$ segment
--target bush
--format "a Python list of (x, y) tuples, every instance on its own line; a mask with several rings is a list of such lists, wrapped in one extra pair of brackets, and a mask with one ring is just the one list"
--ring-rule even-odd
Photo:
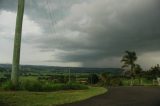
[(88, 77), (88, 83), (91, 84), (97, 84), (99, 82), (99, 78), (97, 74), (90, 74)]
[(7, 77), (1, 77), (0, 80), (0, 86), (9, 79), (5, 78)]
[(3, 89), (6, 90), (24, 90), (28, 91), (43, 92), (57, 91), (60, 90), (79, 90), (88, 89), (88, 86), (80, 84), (74, 83), (61, 84), (57, 84), (49, 82), (35, 81), (31, 81), (27, 80), (29, 81), (24, 81), (19, 83), (19, 86), (16, 87), (14, 86), (13, 85), (11, 82), (7, 82), (3, 84)]
[(110, 85), (113, 86), (122, 86), (123, 84), (121, 80), (122, 79), (116, 78), (112, 79), (111, 78)]
[(11, 81), (7, 81), (8, 82), (4, 82), (2, 85), (2, 89), (7, 90), (19, 90), (20, 88), (20, 86), (17, 86), (13, 85)]
[(42, 82), (38, 81), (31, 81), (27, 80), (25, 81), (20, 83), (21, 88), (22, 90), (33, 91), (42, 91), (43, 90), (43, 86)]
[(100, 77), (101, 83), (100, 81), (100, 86), (105, 86), (103, 87), (109, 86), (111, 78), (111, 75), (108, 73), (102, 73)]
[(88, 89), (88, 86), (80, 84), (74, 83), (69, 83), (65, 85), (67, 86), (65, 87), (69, 87), (67, 89), (75, 90), (79, 90)]

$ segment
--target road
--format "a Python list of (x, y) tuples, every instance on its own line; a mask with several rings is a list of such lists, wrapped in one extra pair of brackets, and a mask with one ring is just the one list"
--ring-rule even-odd
[(90, 99), (79, 102), (78, 102), (71, 104), (66, 104), (61, 106), (160, 106), (160, 87), (113, 87), (115, 88), (110, 88), (108, 92), (102, 95), (91, 98)]

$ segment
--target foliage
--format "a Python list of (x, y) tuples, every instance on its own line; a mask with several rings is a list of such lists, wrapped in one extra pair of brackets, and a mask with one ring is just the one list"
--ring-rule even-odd
[(156, 66), (152, 67), (151, 68), (149, 71), (150, 77), (151, 75), (153, 79), (157, 79), (155, 78), (160, 77), (160, 67), (158, 63)]
[(110, 85), (111, 86), (122, 86), (123, 84), (120, 78), (113, 78), (112, 80), (111, 78)]
[(103, 73), (100, 75), (101, 85), (102, 86), (109, 86), (110, 84), (111, 77), (109, 73)]
[(49, 82), (35, 81), (31, 81), (27, 80), (22, 82), (18, 85), (20, 86), (14, 86), (11, 82), (7, 82), (2, 85), (2, 88), (5, 90), (24, 90), (28, 91), (43, 92), (48, 92), (62, 90), (79, 90), (88, 89), (88, 86), (76, 83), (74, 83), (60, 84), (61, 83), (57, 84)]
[(50, 88), (46, 89), (43, 87), (44, 85), (42, 82), (38, 81), (31, 81), (27, 80), (25, 81), (20, 83), (21, 88), (22, 90), (35, 91), (43, 91), (47, 90), (45, 91), (50, 90), (48, 89)]
[(88, 83), (91, 84), (97, 84), (99, 82), (99, 78), (97, 74), (90, 74), (88, 77)]
[(19, 90), (20, 88), (20, 86), (16, 86), (10, 81), (6, 81), (6, 82), (2, 84), (2, 89), (7, 90)]
[(8, 80), (8, 78), (4, 77), (0, 77), (0, 85)]
[(0, 68), (0, 72), (6, 72), (7, 70), (5, 68), (1, 67)]
[(135, 64), (136, 59), (137, 61), (137, 57), (135, 52), (128, 51), (124, 52), (126, 53), (122, 58), (121, 62), (123, 63), (122, 69), (123, 68), (124, 68), (128, 67), (126, 68), (130, 67), (129, 73), (130, 71), (132, 78), (135, 74), (134, 70)]
[[(65, 83), (69, 82), (69, 76), (67, 75), (52, 75), (48, 76), (39, 76), (38, 79), (40, 81), (51, 81), (57, 83)], [(70, 78), (72, 82), (76, 81), (76, 77), (73, 75), (71, 75)]]
[(134, 69), (135, 75), (140, 75), (142, 71), (142, 69), (140, 65), (139, 64), (135, 64)]
[(130, 76), (132, 80), (131, 79), (131, 84), (129, 85), (133, 85), (133, 80), (135, 76), (136, 72), (135, 74), (135, 66), (136, 66), (135, 62), (137, 59), (136, 53), (133, 51), (134, 52), (128, 51), (124, 52), (126, 53), (122, 58), (121, 62), (123, 63), (122, 69), (123, 68), (130, 68), (130, 69), (126, 71), (128, 71), (128, 75)]

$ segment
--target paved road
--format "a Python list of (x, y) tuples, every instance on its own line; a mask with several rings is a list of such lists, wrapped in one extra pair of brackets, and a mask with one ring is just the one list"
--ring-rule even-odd
[(110, 88), (108, 92), (105, 94), (95, 97), (92, 98), (84, 101), (71, 104), (62, 105), (65, 106), (160, 106), (160, 88), (156, 87), (116, 87), (114, 88)]

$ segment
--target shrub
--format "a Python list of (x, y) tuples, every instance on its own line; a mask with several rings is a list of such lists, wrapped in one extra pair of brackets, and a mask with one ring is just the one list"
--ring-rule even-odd
[(1, 77), (0, 80), (0, 87), (1, 85), (1, 84), (7, 81), (9, 79), (5, 77)]
[(113, 86), (122, 86), (123, 84), (121, 80), (122, 79), (116, 78), (112, 79), (111, 78), (110, 85)]
[(22, 90), (33, 91), (43, 91), (43, 83), (39, 81), (31, 81), (27, 80), (25, 81), (20, 83), (21, 88)]
[(105, 86), (103, 87), (108, 86), (109, 86), (111, 78), (111, 75), (108, 73), (102, 73), (100, 76), (100, 81), (101, 79), (100, 86)]
[(97, 74), (90, 74), (88, 77), (88, 83), (91, 84), (97, 84), (99, 82), (99, 78)]
[(48, 83), (44, 85), (44, 88), (49, 91), (53, 91), (64, 90), (79, 90), (88, 89), (88, 86), (80, 84), (73, 83), (61, 84), (52, 84), (54, 83), (50, 84), (52, 83)]
[(68, 89), (75, 90), (79, 90), (88, 89), (88, 86), (76, 83), (69, 83), (65, 85), (67, 86), (65, 87), (68, 87)]
[(17, 86), (13, 85), (11, 81), (7, 81), (2, 84), (2, 89), (7, 90), (19, 90), (20, 88), (20, 86)]
[(7, 82), (3, 84), (3, 89), (6, 90), (24, 90), (28, 91), (41, 92), (48, 92), (52, 91), (65, 90), (79, 90), (88, 89), (88, 86), (76, 83), (59, 84), (51, 83), (52, 82), (38, 81), (33, 81), (28, 80), (21, 82), (18, 84), (20, 85), (15, 87), (11, 82)]

